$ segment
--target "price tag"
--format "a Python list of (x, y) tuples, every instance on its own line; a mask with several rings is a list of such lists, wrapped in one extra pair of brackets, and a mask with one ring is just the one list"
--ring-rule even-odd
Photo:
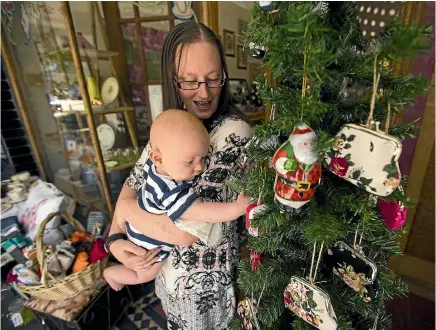
[(14, 327), (17, 327), (24, 323), (22, 316), (21, 315), (21, 313), (14, 313), (13, 315), (12, 313), (11, 319), (14, 325)]

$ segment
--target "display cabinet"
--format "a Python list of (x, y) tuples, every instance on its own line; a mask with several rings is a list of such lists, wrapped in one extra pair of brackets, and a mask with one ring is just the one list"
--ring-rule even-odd
[[(58, 141), (59, 151), (63, 160), (51, 158), (51, 162), (57, 162), (51, 179), (61, 189), (74, 197), (77, 202), (106, 212), (111, 216), (124, 179), (140, 155), (134, 111), (131, 96), (125, 94), (126, 89), (120, 76), (117, 58), (122, 54), (110, 48), (101, 3), (97, 2), (16, 2), (10, 10), (2, 5), (2, 17), (11, 19), (1, 22), (8, 32), (7, 37), (12, 50), (11, 57), (16, 56), (17, 67), (14, 75), (24, 77), (22, 84), (28, 91), (29, 106), (27, 110), (35, 120), (34, 125), (38, 134), (43, 136), (42, 147), (46, 153), (50, 153), (49, 139)], [(38, 98), (41, 104), (38, 109), (32, 99)], [(46, 131), (55, 130), (57, 138)], [(21, 31), (27, 36), (22, 44)], [(39, 99), (42, 90), (46, 100)]]

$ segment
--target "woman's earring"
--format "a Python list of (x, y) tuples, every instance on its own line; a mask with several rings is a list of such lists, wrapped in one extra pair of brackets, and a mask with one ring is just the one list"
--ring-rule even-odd
[(184, 103), (180, 97), (181, 96), (178, 96), (179, 100), (179, 102), (183, 110), (186, 110), (186, 107)]

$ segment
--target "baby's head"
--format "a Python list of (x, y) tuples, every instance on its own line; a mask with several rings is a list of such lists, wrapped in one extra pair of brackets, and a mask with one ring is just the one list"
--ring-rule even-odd
[(207, 154), (209, 146), (209, 135), (203, 124), (194, 116), (186, 111), (169, 109), (163, 112), (153, 121), (150, 134), (150, 142), (152, 150), (150, 156), (158, 171), (158, 173), (167, 175), (177, 181), (190, 181), (204, 170), (204, 159)]

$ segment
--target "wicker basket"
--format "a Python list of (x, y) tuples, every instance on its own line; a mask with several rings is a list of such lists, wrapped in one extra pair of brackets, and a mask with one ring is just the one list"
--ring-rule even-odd
[(41, 270), (41, 277), (42, 285), (31, 286), (19, 285), (20, 290), (25, 293), (37, 298), (41, 298), (47, 300), (63, 300), (74, 296), (91, 287), (99, 277), (101, 277), (106, 266), (108, 258), (107, 257), (99, 261), (89, 265), (80, 271), (65, 277), (54, 277), (47, 269), (47, 264), (44, 255), (44, 250), (43, 237), (45, 225), (56, 216), (60, 216), (79, 230), (84, 231), (83, 226), (76, 220), (66, 212), (56, 212), (50, 214), (41, 224), (35, 239), (37, 251), (37, 257)]

